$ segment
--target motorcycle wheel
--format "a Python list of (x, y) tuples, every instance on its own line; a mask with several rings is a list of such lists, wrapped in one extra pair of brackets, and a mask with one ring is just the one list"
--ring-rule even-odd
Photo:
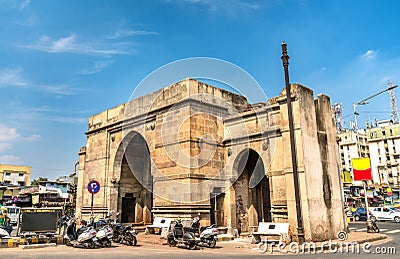
[(94, 242), (90, 242), (89, 241), (88, 246), (90, 249), (94, 249), (96, 246)]
[(214, 248), (216, 245), (216, 240), (213, 238), (209, 240), (208, 245), (209, 248)]
[(120, 235), (113, 235), (112, 240), (114, 242), (118, 243), (122, 240), (121, 239)]
[(130, 233), (128, 233), (126, 239), (129, 245), (132, 246), (136, 246), (137, 242), (137, 240), (135, 236)]
[(177, 245), (177, 241), (173, 240), (175, 239), (169, 238), (167, 241), (168, 245), (171, 247), (173, 247)]
[(107, 240), (105, 243), (105, 247), (111, 247), (112, 243), (111, 240)]
[(190, 250), (195, 250), (197, 246), (196, 242), (189, 242), (188, 245), (187, 245)]

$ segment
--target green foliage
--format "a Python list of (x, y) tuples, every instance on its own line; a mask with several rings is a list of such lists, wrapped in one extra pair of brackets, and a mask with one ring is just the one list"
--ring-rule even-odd
[(38, 179), (34, 179), (31, 183), (32, 186), (37, 186), (39, 182), (44, 181), (48, 181), (48, 178), (40, 177)]

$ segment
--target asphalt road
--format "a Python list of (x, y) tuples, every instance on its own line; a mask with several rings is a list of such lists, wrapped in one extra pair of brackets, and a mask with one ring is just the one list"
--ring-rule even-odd
[[(285, 258), (289, 257), (298, 258), (334, 258), (343, 259), (343, 257), (350, 258), (398, 258), (400, 253), (400, 224), (392, 222), (378, 222), (381, 232), (388, 235), (388, 239), (373, 243), (369, 250), (370, 253), (366, 253), (361, 249), (360, 253), (354, 253), (350, 251), (349, 253), (332, 253), (326, 252), (322, 254), (284, 254), (276, 253), (272, 254), (268, 253), (263, 254), (259, 252), (256, 245), (251, 247), (243, 243), (230, 241), (226, 242), (219, 242), (215, 248), (199, 248), (193, 251), (180, 247), (170, 247), (166, 245), (145, 243), (141, 243), (138, 239), (139, 245), (134, 247), (116, 244), (109, 248), (84, 249), (69, 247), (62, 245), (55, 247), (51, 247), (32, 249), (10, 248), (0, 249), (0, 258), (7, 258), (76, 258), (89, 259), (93, 258), (97, 259), (102, 258), (196, 258), (258, 258), (272, 256), (275, 258)], [(351, 231), (361, 232), (366, 231), (365, 222), (354, 222), (349, 225)], [(387, 252), (377, 254), (377, 250)]]

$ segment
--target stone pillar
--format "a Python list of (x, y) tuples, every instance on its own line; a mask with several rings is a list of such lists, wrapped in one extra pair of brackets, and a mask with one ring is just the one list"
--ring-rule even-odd
[(318, 137), (321, 150), (321, 160), (324, 165), (323, 169), (324, 185), (324, 199), (327, 209), (329, 228), (329, 234), (331, 238), (335, 237), (338, 232), (346, 229), (347, 223), (344, 213), (344, 201), (341, 177), (341, 169), (338, 146), (336, 142), (337, 133), (331, 109), (331, 106), (329, 97), (325, 95), (318, 95), (318, 97), (315, 101), (317, 122), (319, 135)]
[(233, 185), (230, 185), (226, 192), (224, 204), (224, 215), (228, 215), (226, 217), (227, 224), (226, 225), (228, 228), (228, 233), (233, 235), (237, 229), (236, 225), (237, 221), (236, 216), (236, 208), (235, 191), (233, 187)]
[(83, 202), (83, 193), (86, 189), (83, 185), (83, 178), (85, 171), (86, 148), (86, 146), (83, 146), (80, 150), (78, 154), (79, 154), (79, 158), (78, 177), (78, 183), (76, 195), (77, 195), (76, 200), (76, 217), (81, 218)]
[(143, 209), (143, 220), (145, 224), (153, 223), (152, 222), (151, 212), (150, 210), (146, 205)]
[(135, 208), (135, 222), (140, 222), (144, 221), (143, 218), (143, 207), (138, 203), (136, 203)]

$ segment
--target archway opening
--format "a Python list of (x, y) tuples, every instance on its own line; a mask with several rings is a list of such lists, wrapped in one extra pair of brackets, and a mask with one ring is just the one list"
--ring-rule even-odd
[(153, 178), (151, 172), (151, 163), (149, 151), (146, 141), (140, 134), (135, 132), (125, 149), (122, 159), (121, 166), (121, 175), (119, 183), (118, 200), (118, 211), (121, 211), (120, 219), (122, 223), (152, 222), (151, 216), (152, 202), (153, 198), (152, 194), (153, 186)]
[(268, 179), (266, 176), (264, 168), (264, 164), (261, 158), (257, 152), (251, 149), (247, 149), (239, 154), (236, 159), (234, 168), (237, 172), (239, 177), (233, 185), (235, 193), (236, 205), (236, 225), (239, 232), (250, 232), (249, 226), (257, 226), (259, 222), (268, 222), (272, 221), (271, 211), (270, 188)]

